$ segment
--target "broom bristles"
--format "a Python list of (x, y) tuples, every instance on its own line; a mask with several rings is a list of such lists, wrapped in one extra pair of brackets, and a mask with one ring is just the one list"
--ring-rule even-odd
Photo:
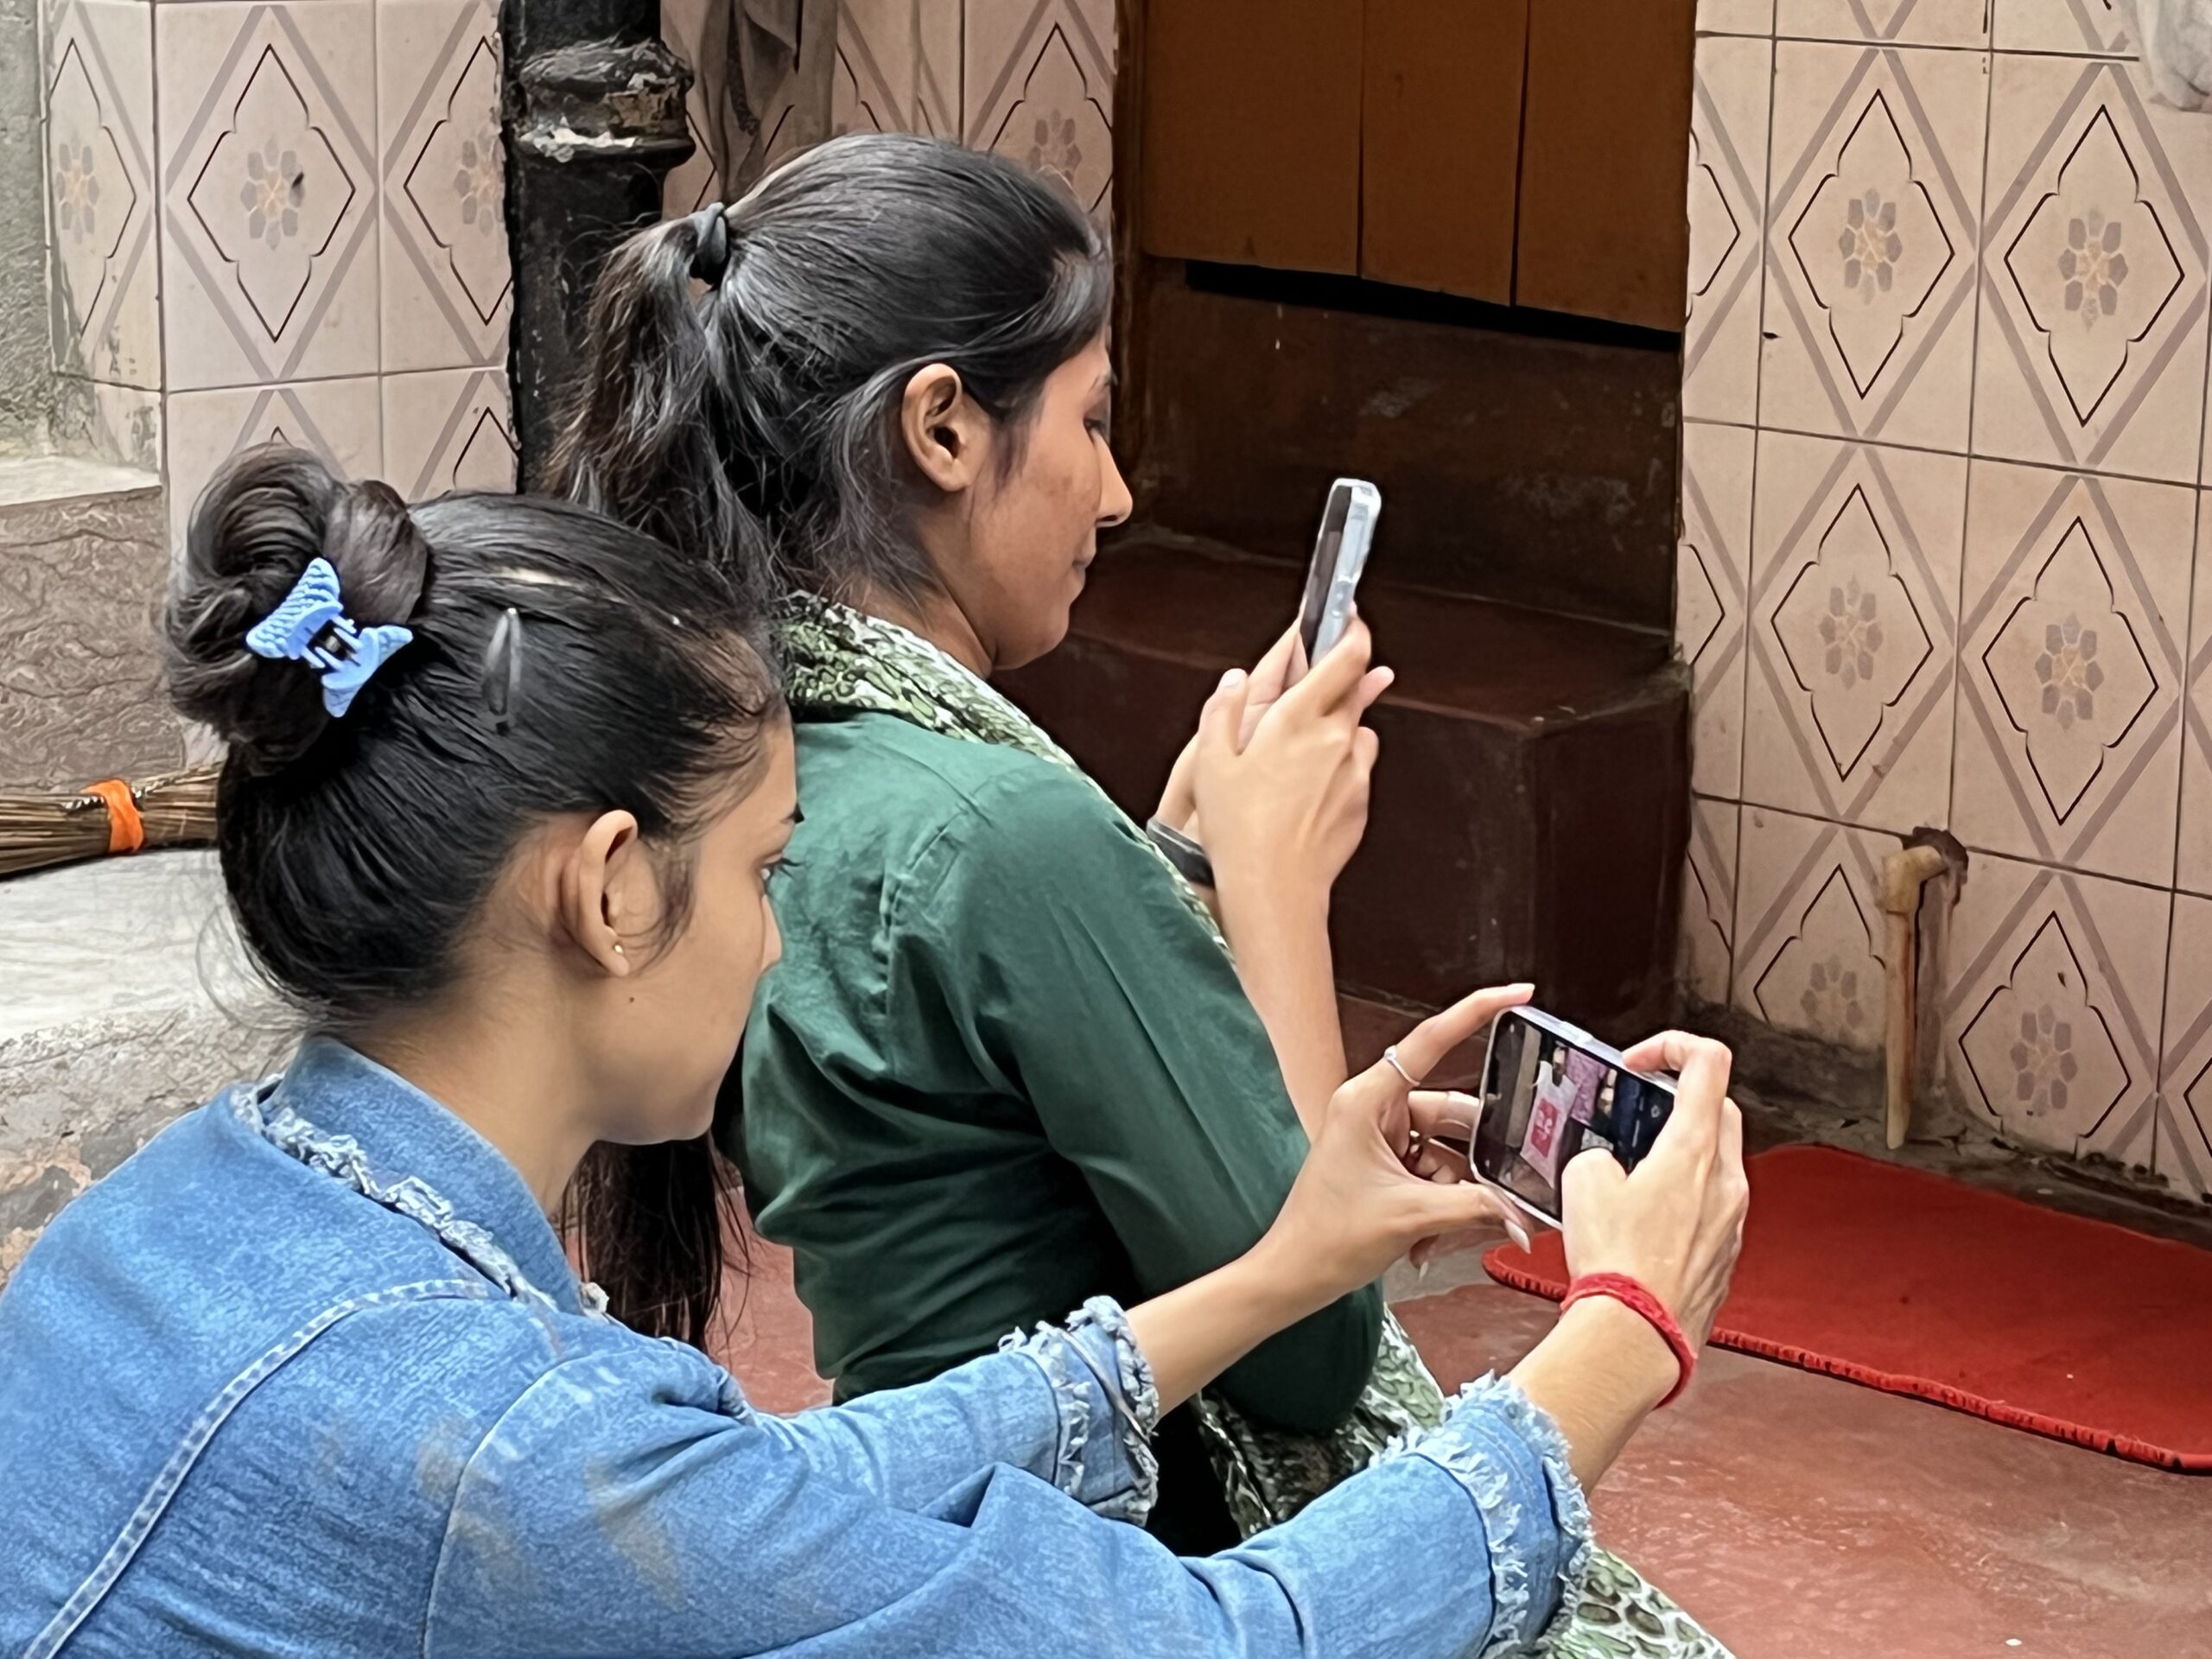
[[(96, 794), (0, 795), (0, 877), (108, 855), (111, 842), (107, 803)], [(130, 786), (143, 828), (143, 844), (147, 849), (207, 844), (214, 840), (219, 766), (209, 766), (153, 778)]]

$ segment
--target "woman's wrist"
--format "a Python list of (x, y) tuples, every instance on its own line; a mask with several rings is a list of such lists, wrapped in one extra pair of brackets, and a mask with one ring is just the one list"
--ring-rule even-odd
[(1209, 846), (1208, 851), (1224, 915), (1248, 927), (1266, 925), (1291, 930), (1319, 929), (1325, 935), (1330, 910), (1330, 885), (1302, 878), (1283, 868), (1281, 863), (1250, 855), (1233, 848), (1225, 853)]
[(1643, 1414), (1656, 1409), (1680, 1381), (1680, 1367), (1674, 1351), (1662, 1335), (1640, 1314), (1622, 1303), (1607, 1297), (1590, 1297), (1563, 1311), (1555, 1329), (1576, 1343), (1604, 1350), (1609, 1368)]
[(1337, 1285), (1311, 1249), (1299, 1243), (1285, 1223), (1287, 1211), (1247, 1254), (1222, 1271), (1233, 1275), (1238, 1294), (1247, 1300), (1269, 1336), (1328, 1306), (1351, 1288)]

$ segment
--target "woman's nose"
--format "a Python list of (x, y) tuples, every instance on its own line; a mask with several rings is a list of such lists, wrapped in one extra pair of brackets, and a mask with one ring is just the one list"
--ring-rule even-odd
[(1102, 527), (1113, 527), (1126, 521), (1133, 508), (1133, 499), (1110, 449), (1102, 441), (1101, 448), (1104, 462), (1098, 521)]

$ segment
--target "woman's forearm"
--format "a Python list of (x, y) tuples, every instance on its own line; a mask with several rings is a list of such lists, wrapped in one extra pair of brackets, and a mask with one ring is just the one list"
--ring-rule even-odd
[(1638, 1314), (1609, 1298), (1591, 1298), (1564, 1312), (1550, 1334), (1515, 1368), (1510, 1376), (1535, 1404), (1552, 1418), (1567, 1442), (1574, 1474), (1586, 1489), (1594, 1488), (1637, 1427), (1673, 1386), (1678, 1374), (1675, 1357), (1662, 1338)]
[(1309, 1136), (1314, 1133), (1331, 1096), (1346, 1078), (1346, 1065), (1334, 984), (1326, 896), (1288, 897), (1273, 890), (1264, 878), (1223, 869), (1219, 874), (1217, 912), (1236, 960), (1240, 981), (1267, 1031), (1292, 1102)]
[(1163, 1414), (1192, 1396), (1266, 1339), (1332, 1300), (1320, 1287), (1304, 1284), (1305, 1276), (1279, 1267), (1275, 1243), (1265, 1238), (1253, 1251), (1222, 1268), (1127, 1311), (1128, 1327), (1151, 1370)]

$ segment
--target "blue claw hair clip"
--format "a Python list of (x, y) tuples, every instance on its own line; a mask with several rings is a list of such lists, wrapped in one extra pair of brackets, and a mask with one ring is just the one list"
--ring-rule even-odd
[(337, 573), (327, 561), (319, 556), (312, 559), (285, 599), (245, 637), (248, 650), (266, 659), (304, 662), (322, 676), (323, 702), (331, 718), (344, 718), (359, 690), (390, 658), (414, 638), (411, 629), (397, 625), (359, 626), (344, 614)]

